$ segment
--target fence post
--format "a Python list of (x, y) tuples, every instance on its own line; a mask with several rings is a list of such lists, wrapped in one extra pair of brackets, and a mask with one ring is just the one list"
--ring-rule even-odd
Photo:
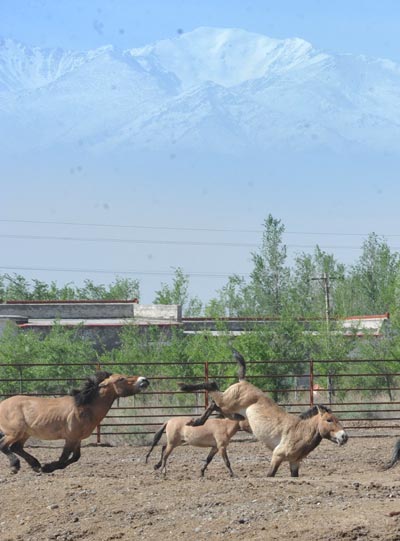
[[(205, 381), (208, 382), (209, 380), (209, 368), (208, 361), (205, 361), (204, 366)], [(205, 408), (206, 410), (209, 404), (208, 393), (208, 392), (206, 389), (205, 396)]]
[(309, 386), (310, 402), (310, 407), (313, 407), (314, 403), (314, 396), (313, 392), (314, 388), (314, 367), (313, 360), (314, 359), (310, 358), (309, 365), (309, 380), (310, 388)]
[[(99, 423), (96, 428), (96, 443), (99, 444), (101, 443), (101, 427)], [(97, 370), (101, 370), (101, 367), (99, 362), (96, 363), (97, 367)]]
[(21, 365), (18, 365), (20, 381), (20, 394), (23, 394), (23, 371)]

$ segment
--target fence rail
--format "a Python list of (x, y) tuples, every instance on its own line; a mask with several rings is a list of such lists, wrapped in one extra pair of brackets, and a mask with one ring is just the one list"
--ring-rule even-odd
[[(199, 416), (208, 404), (208, 394), (203, 392), (187, 394), (178, 391), (177, 381), (189, 381), (216, 380), (222, 389), (237, 381), (234, 366), (231, 361), (181, 363), (161, 362), (107, 363), (100, 365), (84, 363), (26, 363), (0, 364), (0, 400), (16, 394), (43, 396), (58, 396), (66, 394), (70, 388), (76, 388), (96, 369), (144, 375), (151, 379), (151, 387), (146, 393), (116, 401), (108, 414), (92, 437), (97, 443), (140, 442), (148, 441), (157, 428), (169, 417), (181, 415)], [(400, 360), (324, 360), (306, 362), (284, 361), (248, 361), (247, 379), (261, 388), (290, 412), (297, 414), (316, 403), (328, 404), (340, 418), (347, 429), (354, 435), (394, 436), (400, 435)]]

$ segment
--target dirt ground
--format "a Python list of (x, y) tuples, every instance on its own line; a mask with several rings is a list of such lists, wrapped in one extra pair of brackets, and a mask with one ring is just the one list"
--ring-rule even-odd
[[(100, 447), (89, 446), (83, 447), (81, 460), (64, 470), (48, 474), (34, 474), (24, 462), (18, 475), (9, 474), (7, 458), (0, 456), (0, 541), (88, 540), (101, 541), (143, 539), (160, 541), (185, 539), (206, 540), (294, 540), (298, 541), (331, 540), (400, 540), (400, 516), (389, 516), (390, 512), (400, 511), (400, 466), (388, 471), (379, 470), (391, 455), (395, 438), (352, 438), (344, 448), (325, 441), (303, 462), (298, 480), (290, 478), (288, 464), (283, 464), (274, 479), (266, 477), (270, 452), (257, 441), (233, 441), (228, 449), (236, 477), (230, 479), (220, 456), (211, 463), (204, 479), (200, 479), (199, 472), (208, 450), (183, 447), (175, 450), (169, 462), (168, 476), (164, 478), (152, 468), (159, 457), (160, 447), (155, 448), (149, 464), (144, 461), (147, 448), (134, 446)], [(32, 447), (31, 452), (44, 462), (54, 459), (60, 450), (49, 447)]]

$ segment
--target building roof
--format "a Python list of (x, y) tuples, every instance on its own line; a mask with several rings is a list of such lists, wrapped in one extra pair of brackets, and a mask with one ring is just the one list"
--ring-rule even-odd
[(390, 317), (389, 313), (383, 313), (385, 314), (373, 315), (353, 316), (347, 317), (341, 320), (341, 325), (345, 332), (345, 335), (354, 336), (352, 335), (363, 336), (366, 334), (372, 334), (376, 336), (382, 335), (382, 332)]

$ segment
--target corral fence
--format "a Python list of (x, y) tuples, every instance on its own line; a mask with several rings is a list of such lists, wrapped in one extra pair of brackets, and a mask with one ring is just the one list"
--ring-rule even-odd
[[(92, 436), (92, 443), (130, 443), (135, 444), (148, 443), (157, 429), (170, 417), (184, 415), (199, 416), (208, 404), (207, 392), (183, 393), (178, 390), (178, 382), (189, 381), (193, 382), (215, 380), (222, 390), (237, 381), (234, 364), (230, 362), (161, 362), (83, 364), (79, 363), (28, 363), (0, 364), (0, 400), (16, 394), (40, 396), (62, 396), (70, 389), (80, 387), (85, 378), (97, 369), (144, 376), (150, 378), (151, 386), (145, 393), (117, 400), (101, 424)], [(279, 361), (248, 361), (247, 366), (247, 380), (261, 388), (289, 412), (297, 414), (318, 403), (330, 406), (352, 436), (369, 436), (380, 437), (400, 435), (400, 360), (311, 360), (307, 362)]]

